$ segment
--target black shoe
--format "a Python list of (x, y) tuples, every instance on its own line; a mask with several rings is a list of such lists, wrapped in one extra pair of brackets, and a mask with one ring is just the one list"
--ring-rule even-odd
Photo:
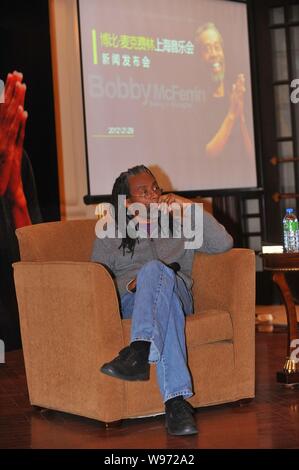
[(149, 376), (150, 366), (148, 362), (144, 360), (140, 354), (135, 350), (129, 346), (121, 350), (118, 356), (110, 362), (106, 363), (101, 367), (100, 371), (105, 374), (114, 377), (124, 380), (131, 381), (144, 381), (149, 380)]
[(198, 432), (195, 421), (193, 416), (194, 410), (192, 406), (186, 401), (180, 397), (177, 397), (177, 399), (172, 399), (165, 403), (166, 415), (166, 427), (169, 434), (174, 435), (188, 435), (197, 434)]

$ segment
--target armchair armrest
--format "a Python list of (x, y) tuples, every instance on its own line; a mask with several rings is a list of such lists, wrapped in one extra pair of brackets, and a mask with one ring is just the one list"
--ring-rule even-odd
[(221, 254), (210, 254), (198, 253), (195, 257), (193, 267), (193, 277), (194, 281), (193, 290), (195, 307), (195, 311), (203, 310), (213, 308), (225, 310), (230, 313), (233, 327), (234, 339), (235, 363), (246, 376), (246, 371), (254, 369), (254, 358), (255, 316), (255, 255), (253, 250), (245, 249), (233, 249)]
[(193, 291), (195, 306), (198, 309), (219, 308), (229, 310), (237, 305), (239, 309), (241, 299), (244, 305), (250, 303), (251, 308), (254, 299), (255, 289), (255, 258), (254, 251), (249, 249), (237, 249), (235, 248), (223, 253), (215, 254), (196, 253), (193, 265), (192, 277), (194, 278)]
[[(117, 295), (112, 278), (103, 266), (90, 262), (14, 262), (14, 275), (20, 316), (21, 332), (30, 398), (32, 404), (63, 410), (65, 402), (72, 403), (73, 413), (79, 414), (84, 402), (84, 415), (106, 421), (105, 409), (99, 404), (109, 401), (112, 386), (105, 376), (99, 372), (99, 367), (118, 353), (124, 346), (124, 342)], [(122, 413), (123, 382), (114, 380), (114, 389), (119, 392), (120, 399), (115, 404), (115, 414), (110, 412), (108, 421), (117, 420)], [(46, 396), (48, 403), (44, 402)]]

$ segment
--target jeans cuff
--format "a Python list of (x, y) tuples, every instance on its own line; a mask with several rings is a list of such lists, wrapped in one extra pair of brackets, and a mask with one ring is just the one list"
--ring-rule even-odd
[(152, 340), (150, 338), (141, 336), (139, 337), (135, 337), (131, 338), (131, 343), (137, 341), (142, 341), (151, 342)]
[(172, 393), (170, 393), (164, 397), (164, 403), (168, 400), (172, 398), (178, 397), (179, 396), (183, 396), (185, 398), (189, 398), (195, 394), (191, 391), (192, 390), (186, 389), (184, 390)]

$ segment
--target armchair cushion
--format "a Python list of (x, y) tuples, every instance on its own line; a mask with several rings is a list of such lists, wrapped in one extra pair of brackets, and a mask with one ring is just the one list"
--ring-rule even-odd
[[(233, 341), (233, 331), (231, 318), (229, 313), (224, 311), (211, 309), (211, 310), (202, 311), (186, 317), (186, 335), (188, 347), (188, 351), (197, 346), (203, 344), (214, 343), (218, 341)], [(127, 344), (130, 340), (131, 320), (122, 320), (122, 326), (124, 334), (125, 342)]]

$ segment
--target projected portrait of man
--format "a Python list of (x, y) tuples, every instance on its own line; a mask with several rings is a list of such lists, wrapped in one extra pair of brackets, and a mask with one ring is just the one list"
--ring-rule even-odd
[(234, 151), (238, 151), (241, 157), (245, 152), (249, 157), (253, 156), (252, 132), (249, 131), (247, 124), (245, 104), (246, 90), (246, 82), (244, 73), (241, 70), (234, 75), (232, 71), (228, 70), (224, 48), (224, 42), (221, 34), (214, 23), (209, 22), (202, 25), (196, 30), (196, 41), (203, 67), (201, 77), (206, 93), (205, 126), (203, 133), (206, 138), (205, 145), (205, 152), (208, 157), (218, 157), (227, 155)]

